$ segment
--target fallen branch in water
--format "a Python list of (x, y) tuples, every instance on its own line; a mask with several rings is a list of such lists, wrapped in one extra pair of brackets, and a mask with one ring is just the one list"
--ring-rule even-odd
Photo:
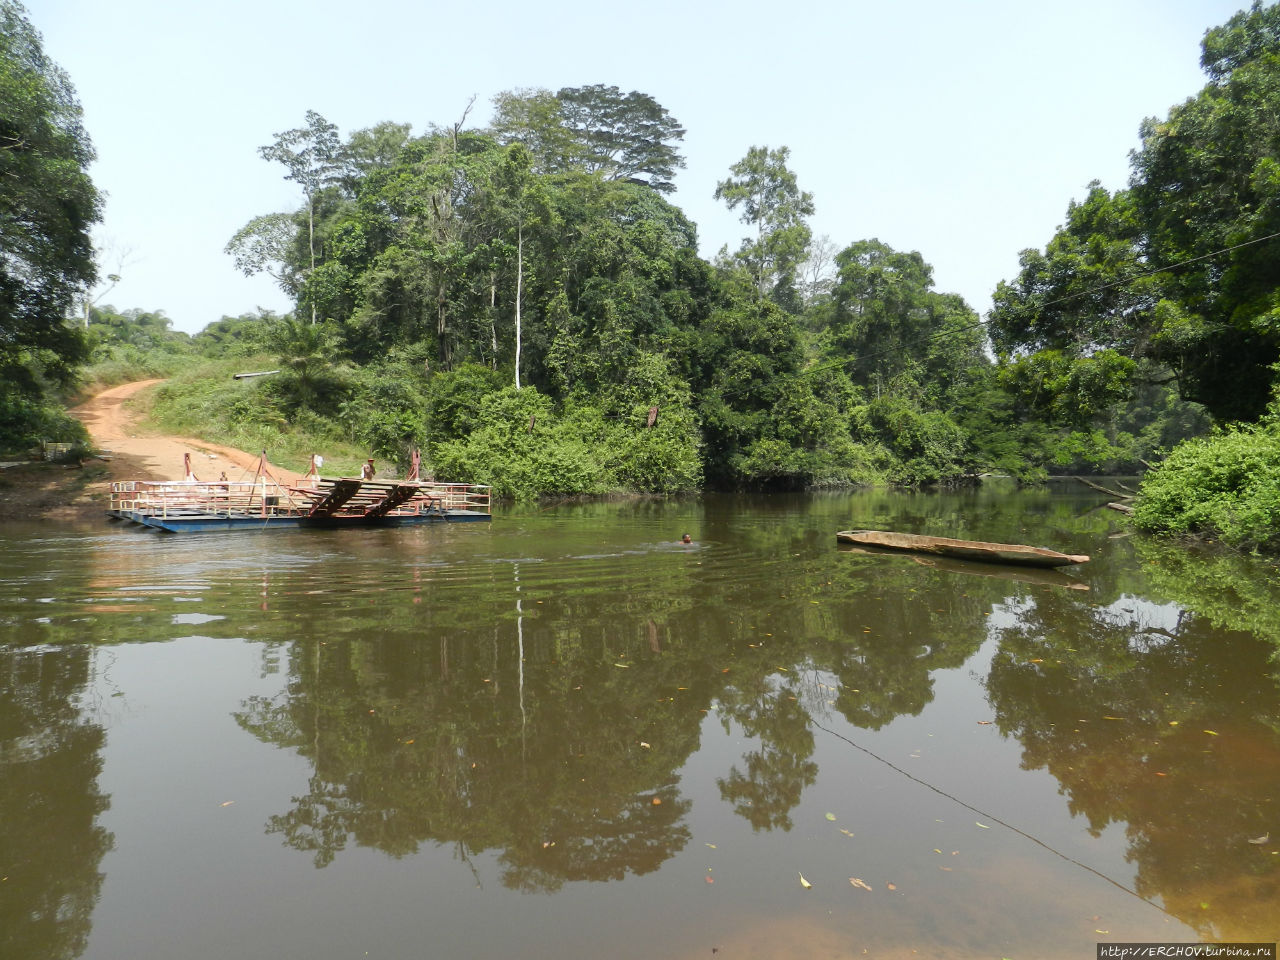
[(1133, 499), (1133, 495), (1114, 490), (1092, 482), (1080, 476), (1076, 476), (1075, 479), (1085, 485), (1095, 490), (1117, 498), (1122, 501)]

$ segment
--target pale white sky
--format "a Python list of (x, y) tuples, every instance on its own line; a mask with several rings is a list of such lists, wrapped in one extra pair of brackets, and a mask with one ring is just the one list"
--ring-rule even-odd
[(103, 302), (166, 312), (178, 329), (194, 332), (213, 320), (263, 307), (284, 311), (291, 305), (268, 278), (242, 278), (222, 248), (236, 230), (257, 214), (300, 207), (302, 195), (256, 149), (315, 109), (347, 134), (382, 121), (451, 125), (477, 95), (469, 126), (488, 123), (491, 97), (506, 89), (610, 84), (651, 94), (687, 129), (675, 201), (698, 224), (704, 257), (737, 243), (746, 230), (713, 196), (715, 185), (751, 145), (789, 146), (801, 188), (815, 194), (814, 230), (841, 246), (869, 237), (919, 252), (934, 266), (937, 289), (961, 294), (984, 314), (997, 281), (1015, 275), (1019, 250), (1044, 244), (1092, 178), (1113, 189), (1125, 185), (1140, 121), (1192, 96), (1205, 83), (1197, 62), (1202, 34), (1248, 4), (1243, 0), (984, 0), (715, 2), (657, 0), (637, 5), (536, 2), (443, 3), (421, 0), (24, 0), (48, 54), (69, 73), (99, 156), (91, 175), (109, 197), (99, 238), (117, 251), (130, 250), (122, 282)]

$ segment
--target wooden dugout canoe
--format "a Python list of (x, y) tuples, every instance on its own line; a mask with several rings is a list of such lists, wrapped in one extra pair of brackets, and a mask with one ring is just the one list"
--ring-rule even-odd
[(985, 562), (1049, 568), (1088, 562), (1090, 558), (1085, 555), (1069, 555), (1045, 548), (1025, 545), (985, 542), (934, 536), (870, 530), (850, 530), (837, 533), (837, 541), (890, 550), (919, 553)]

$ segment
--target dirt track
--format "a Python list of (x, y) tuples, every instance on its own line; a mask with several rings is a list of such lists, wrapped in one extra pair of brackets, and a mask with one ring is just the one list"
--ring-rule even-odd
[[(194, 473), (202, 480), (217, 480), (224, 471), (232, 481), (251, 476), (257, 465), (258, 455), (191, 438), (163, 435), (144, 429), (140, 417), (126, 401), (162, 381), (150, 380), (121, 385), (105, 391), (69, 412), (84, 423), (95, 446), (109, 456), (109, 461), (87, 460), (82, 469), (50, 463), (21, 464), (0, 473), (0, 521), (54, 520), (59, 522), (100, 521), (108, 503), (112, 481), (183, 479), (183, 454), (190, 454)], [(299, 479), (299, 475), (272, 464), (271, 473), (284, 483)]]
[[(224, 470), (230, 480), (240, 479), (243, 473), (254, 470), (258, 462), (258, 455), (196, 439), (150, 433), (140, 427), (138, 415), (126, 405), (126, 401), (163, 380), (155, 379), (124, 384), (104, 391), (69, 412), (85, 425), (96, 446), (111, 456), (112, 479), (175, 480), (183, 478), (184, 454), (190, 454), (194, 473), (202, 480), (216, 480)], [(271, 471), (280, 481), (300, 480), (300, 475), (272, 464)]]

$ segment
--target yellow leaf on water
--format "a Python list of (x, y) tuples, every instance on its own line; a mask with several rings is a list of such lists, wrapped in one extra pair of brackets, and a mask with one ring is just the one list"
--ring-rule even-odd
[(617, 663), (614, 664), (615, 667), (624, 668), (629, 668), (630, 666), (629, 664)]
[(975, 821), (975, 824), (979, 827), (983, 829), (990, 829), (990, 827), (980, 822)]
[(872, 887), (859, 878), (850, 877), (849, 882), (854, 886), (868, 891), (872, 891)]
[(799, 874), (799, 880), (802, 888), (806, 889), (811, 889), (812, 885), (806, 878), (804, 878), (803, 874)]
[(1202, 732), (1209, 735), (1216, 736), (1220, 735), (1215, 731), (1206, 729)]
[(840, 831), (843, 834), (849, 837), (853, 837), (854, 833), (846, 829), (841, 828)]
[(825, 813), (825, 818), (829, 821), (836, 821), (837, 818), (835, 814), (830, 812)]
[(229, 801), (226, 801), (220, 804), (221, 807), (226, 807), (234, 804), (235, 803), (234, 799)]

